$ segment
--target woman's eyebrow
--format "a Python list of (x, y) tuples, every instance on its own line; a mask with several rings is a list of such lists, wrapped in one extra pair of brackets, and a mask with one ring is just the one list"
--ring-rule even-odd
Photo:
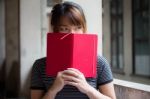
[(58, 25), (61, 26), (69, 26), (67, 25), (61, 24), (63, 25)]

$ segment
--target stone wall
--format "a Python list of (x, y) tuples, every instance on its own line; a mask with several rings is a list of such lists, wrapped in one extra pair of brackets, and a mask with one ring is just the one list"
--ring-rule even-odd
[(139, 90), (132, 88), (122, 86), (118, 85), (115, 85), (115, 88), (117, 99), (150, 99), (150, 92), (146, 92), (146, 91)]

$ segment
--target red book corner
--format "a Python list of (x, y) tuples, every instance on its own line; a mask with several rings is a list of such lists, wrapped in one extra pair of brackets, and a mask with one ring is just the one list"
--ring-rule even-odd
[(68, 68), (75, 68), (82, 72), (83, 73), (85, 77), (96, 77), (96, 73), (97, 55), (97, 35), (93, 34), (78, 34), (56, 33), (48, 33), (47, 36), (47, 50), (46, 67), (46, 74), (49, 76), (56, 76), (59, 71), (62, 71)]

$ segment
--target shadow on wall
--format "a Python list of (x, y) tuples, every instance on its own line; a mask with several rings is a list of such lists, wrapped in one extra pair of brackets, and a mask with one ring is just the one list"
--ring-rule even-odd
[(6, 61), (4, 59), (1, 65), (0, 63), (0, 99), (3, 99), (5, 95), (5, 71)]
[(5, 59), (1, 65), (0, 63), (0, 68), (1, 66), (0, 71), (0, 99), (17, 99), (21, 98), (30, 99), (30, 89), (31, 69), (29, 72), (25, 81), (23, 85), (23, 87), (21, 90), (20, 81), (20, 67), (19, 62), (16, 61), (12, 62), (12, 64), (9, 74), (8, 73), (6, 78), (6, 61)]
[(12, 64), (10, 71), (8, 75), (5, 80), (6, 80), (5, 89), (6, 87), (5, 91), (6, 93), (5, 92), (6, 96), (4, 97), (11, 98), (15, 98), (19, 96), (20, 82), (20, 67), (19, 62), (15, 61), (13, 61)]
[[(31, 77), (31, 73), (32, 69), (30, 69), (30, 72), (29, 70), (27, 77), (26, 75), (26, 79), (23, 85), (22, 86), (21, 93), (20, 94), (20, 98), (24, 98), (22, 99), (26, 98), (24, 99), (30, 99), (30, 91)], [(32, 66), (31, 65), (31, 67), (32, 67)]]

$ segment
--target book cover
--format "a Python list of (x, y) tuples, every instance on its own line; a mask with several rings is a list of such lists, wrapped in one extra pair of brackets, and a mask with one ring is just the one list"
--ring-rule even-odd
[(83, 73), (85, 77), (96, 77), (96, 72), (97, 54), (97, 35), (93, 34), (80, 34), (62, 33), (48, 33), (47, 36), (47, 50), (46, 67), (46, 74), (49, 76), (56, 76), (59, 71), (62, 71), (68, 68), (75, 68), (82, 72)]

